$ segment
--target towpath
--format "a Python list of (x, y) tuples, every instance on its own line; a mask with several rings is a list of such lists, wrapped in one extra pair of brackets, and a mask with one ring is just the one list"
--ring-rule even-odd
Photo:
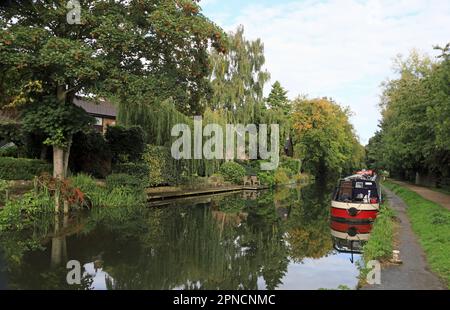
[(412, 230), (410, 221), (406, 213), (407, 205), (397, 196), (386, 188), (384, 189), (390, 205), (396, 212), (400, 225), (398, 233), (398, 248), (403, 264), (383, 267), (381, 274), (381, 285), (369, 285), (362, 288), (364, 290), (445, 290), (446, 286), (443, 283), (435, 274), (430, 271), (426, 261), (425, 254), (418, 242), (417, 238)]
[(447, 194), (434, 191), (425, 187), (417, 186), (412, 184), (394, 180), (390, 180), (393, 182), (397, 184), (407, 188), (415, 192), (420, 195), (424, 198), (440, 205), (449, 210), (450, 210), (450, 195)]

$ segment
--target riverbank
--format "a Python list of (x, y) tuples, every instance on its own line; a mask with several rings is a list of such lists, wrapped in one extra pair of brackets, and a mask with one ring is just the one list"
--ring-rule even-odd
[(426, 254), (426, 257), (432, 271), (441, 277), (445, 282), (448, 289), (450, 287), (450, 211), (439, 204), (426, 199), (417, 193), (392, 182), (388, 181), (383, 184), (388, 188), (400, 198), (401, 198), (406, 205), (406, 213), (411, 222), (413, 231), (417, 236), (419, 242)]
[[(396, 220), (399, 224), (395, 236), (394, 244), (396, 249), (400, 250), (400, 257), (403, 263), (400, 265), (384, 265), (381, 274), (381, 285), (366, 286), (361, 289), (368, 290), (402, 290), (409, 289), (413, 290), (446, 289), (448, 286), (448, 279), (445, 270), (449, 270), (445, 261), (449, 259), (447, 247), (442, 242), (442, 248), (439, 240), (448, 239), (448, 225), (444, 228), (439, 225), (435, 228), (436, 224), (428, 224), (423, 226), (424, 222), (428, 222), (431, 214), (437, 212), (446, 210), (437, 205), (432, 205), (417, 194), (402, 188), (398, 185), (387, 181), (383, 183), (385, 194), (390, 208), (394, 209), (396, 216)], [(414, 201), (409, 200), (411, 194), (416, 196)], [(424, 200), (428, 204), (424, 206), (420, 199)]]
[[(392, 252), (395, 245), (395, 241), (398, 230), (398, 226), (396, 222), (394, 210), (389, 206), (389, 202), (386, 198), (386, 194), (383, 190), (383, 195), (385, 199), (379, 214), (373, 225), (370, 237), (363, 250), (363, 258), (364, 262), (367, 262), (375, 260), (381, 262), (383, 266), (389, 265), (389, 261), (392, 257)], [(368, 284), (366, 282), (366, 277), (369, 270), (362, 267), (360, 277), (359, 288), (363, 287)]]

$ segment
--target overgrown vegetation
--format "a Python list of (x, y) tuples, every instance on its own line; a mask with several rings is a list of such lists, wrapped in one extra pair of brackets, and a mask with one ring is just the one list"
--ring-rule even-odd
[(9, 180), (30, 180), (44, 172), (51, 172), (52, 168), (52, 165), (46, 162), (41, 160), (21, 158), (0, 157), (0, 179)]
[(425, 199), (418, 194), (408, 189), (388, 181), (383, 184), (391, 190), (403, 200), (408, 205), (407, 214), (409, 217), (414, 231), (418, 237), (419, 241), (427, 256), (427, 261), (433, 271), (445, 280), (450, 289), (450, 211), (437, 204)]

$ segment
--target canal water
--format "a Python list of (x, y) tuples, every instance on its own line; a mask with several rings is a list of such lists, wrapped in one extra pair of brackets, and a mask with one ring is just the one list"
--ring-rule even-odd
[[(330, 228), (329, 210), (332, 187), (316, 184), (311, 184), (303, 187), (283, 188), (272, 191), (229, 194), (180, 201), (163, 206), (152, 206), (145, 209), (132, 207), (123, 209), (95, 209), (85, 213), (38, 223), (33, 233), (8, 236), (9, 242), (2, 242), (0, 246), (0, 287), (11, 289), (250, 289), (335, 289), (342, 287), (355, 288), (358, 282), (360, 254), (337, 252), (347, 240), (337, 241)], [(68, 261), (71, 268), (67, 269)]]

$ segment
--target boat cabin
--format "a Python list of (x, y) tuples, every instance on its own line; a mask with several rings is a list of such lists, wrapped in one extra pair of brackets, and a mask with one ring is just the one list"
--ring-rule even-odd
[(334, 195), (333, 200), (339, 202), (369, 204), (377, 204), (380, 202), (381, 196), (379, 192), (377, 183), (375, 178), (366, 178), (358, 176), (356, 177), (351, 177), (341, 180), (336, 190)]

